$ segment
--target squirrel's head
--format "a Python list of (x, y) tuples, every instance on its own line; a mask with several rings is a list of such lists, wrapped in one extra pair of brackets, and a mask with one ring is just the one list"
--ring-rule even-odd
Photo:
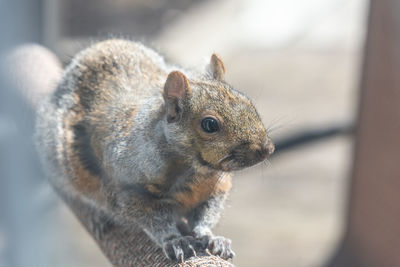
[(273, 152), (274, 146), (253, 104), (244, 94), (234, 89), (224, 81), (225, 68), (223, 63), (217, 55), (213, 54), (209, 66), (209, 73), (200, 79), (190, 80), (182, 73), (178, 71), (174, 71), (169, 74), (164, 87), (164, 93), (166, 124), (165, 130), (167, 141), (186, 155), (200, 164), (216, 170), (229, 171), (241, 169), (263, 161)]

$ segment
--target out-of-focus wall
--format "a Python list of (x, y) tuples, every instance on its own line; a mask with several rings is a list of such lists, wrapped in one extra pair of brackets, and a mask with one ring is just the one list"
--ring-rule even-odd
[[(220, 54), (227, 68), (227, 81), (251, 96), (274, 140), (290, 136), (297, 132), (333, 125), (351, 124), (355, 117), (359, 67), (365, 26), (366, 0), (285, 0), (275, 1), (253, 0), (200, 0), (196, 1), (172, 0), (100, 0), (81, 1), (73, 0), (9, 1), (0, 2), (1, 12), (13, 7), (15, 11), (3, 16), (2, 31), (11, 36), (9, 25), (18, 25), (16, 35), (19, 40), (41, 42), (55, 51), (65, 64), (76, 52), (95, 41), (110, 37), (122, 37), (140, 41), (162, 52), (172, 62), (202, 70), (212, 52)], [(232, 238), (237, 257), (233, 262), (238, 266), (318, 266), (331, 254), (341, 234), (348, 170), (351, 159), (352, 136), (341, 136), (294, 149), (273, 158), (268, 166), (259, 166), (236, 174), (232, 194), (217, 232)], [(50, 244), (37, 245), (35, 249), (50, 246), (46, 261), (49, 266), (110, 266), (97, 247), (67, 208), (44, 190), (48, 204), (43, 220), (49, 223), (47, 235), (51, 235)], [(19, 159), (5, 153), (0, 155), (0, 165), (21, 171)], [(26, 185), (2, 185), (0, 189), (18, 197), (19, 189), (25, 190)], [(11, 97), (15, 92), (3, 91), (0, 106), (7, 102), (10, 107), (19, 107)], [(21, 139), (28, 140), (32, 128), (21, 137), (12, 133), (14, 142), (20, 144)], [(31, 109), (23, 119), (32, 127), (33, 117)], [(12, 148), (12, 143), (0, 135), (0, 143)], [(10, 200), (2, 201), (5, 208), (14, 207)], [(28, 175), (14, 174), (29, 180), (33, 172), (28, 171)], [(4, 227), (0, 226), (0, 240), (5, 234)], [(7, 239), (2, 238), (4, 247), (10, 247)], [(29, 21), (30, 15), (35, 15), (35, 22)], [(43, 213), (34, 211), (32, 216)], [(20, 148), (23, 154), (28, 148)], [(14, 213), (21, 215), (17, 207)]]

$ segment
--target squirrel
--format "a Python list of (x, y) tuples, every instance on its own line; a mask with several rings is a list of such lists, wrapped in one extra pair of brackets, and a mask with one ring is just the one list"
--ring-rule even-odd
[(207, 69), (204, 73), (178, 68), (166, 63), (159, 54), (139, 43), (127, 40), (111, 39), (94, 44), (77, 54), (66, 68), (55, 92), (47, 98), (38, 110), (36, 141), (42, 161), (47, 167), (50, 181), (59, 193), (70, 198), (79, 198), (108, 215), (110, 219), (126, 224), (135, 223), (161, 248), (169, 259), (182, 261), (200, 252), (207, 252), (227, 260), (235, 255), (231, 248), (231, 242), (228, 238), (213, 235), (212, 229), (218, 221), (224, 203), (231, 188), (231, 172), (251, 166), (263, 161), (274, 151), (274, 146), (253, 104), (245, 94), (236, 90), (224, 80), (225, 66), (219, 56), (213, 54)]

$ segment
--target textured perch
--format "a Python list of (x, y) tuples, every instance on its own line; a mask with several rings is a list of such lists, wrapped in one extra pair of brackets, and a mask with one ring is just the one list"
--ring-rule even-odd
[[(213, 255), (199, 255), (191, 258), (182, 263), (173, 263), (165, 257), (163, 252), (140, 228), (133, 224), (129, 226), (120, 225), (110, 222), (105, 223), (102, 215), (92, 209), (81, 202), (78, 203), (77, 200), (67, 201), (74, 212), (85, 227), (94, 238), (104, 253), (113, 265), (118, 267), (127, 266), (182, 267), (203, 266), (234, 267), (231, 263)], [(80, 207), (80, 209), (74, 209), (74, 207)]]

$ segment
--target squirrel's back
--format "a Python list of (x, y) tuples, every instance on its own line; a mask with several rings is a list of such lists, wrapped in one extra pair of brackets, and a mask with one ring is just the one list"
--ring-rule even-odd
[[(76, 95), (79, 99), (79, 104), (88, 110), (94, 109), (94, 105), (100, 104), (104, 101), (110, 101), (114, 94), (123, 93), (130, 93), (140, 98), (153, 94), (152, 89), (159, 91), (167, 76), (168, 71), (163, 59), (155, 52), (138, 43), (125, 40), (117, 40), (113, 39), (98, 43), (84, 50), (77, 55), (66, 70), (63, 79), (66, 86), (62, 84), (59, 87), (54, 100), (61, 99), (62, 94), (68, 90), (74, 90)], [(69, 84), (74, 82), (77, 84)]]
[(72, 183), (74, 188), (87, 193), (97, 194), (100, 188), (99, 176), (102, 169), (98, 161), (102, 160), (104, 145), (99, 145), (120, 136), (127, 135), (134, 123), (133, 116), (142, 110), (142, 121), (148, 121), (143, 117), (152, 116), (150, 108), (157, 112), (163, 103), (162, 92), (163, 84), (168, 74), (167, 67), (162, 57), (150, 49), (136, 42), (112, 39), (95, 44), (79, 53), (65, 70), (61, 82), (54, 93), (45, 100), (39, 109), (37, 126), (38, 130), (36, 136), (39, 150), (45, 163), (56, 175), (50, 175), (56, 186), (68, 186), (65, 181), (65, 173), (69, 177), (82, 177)]

